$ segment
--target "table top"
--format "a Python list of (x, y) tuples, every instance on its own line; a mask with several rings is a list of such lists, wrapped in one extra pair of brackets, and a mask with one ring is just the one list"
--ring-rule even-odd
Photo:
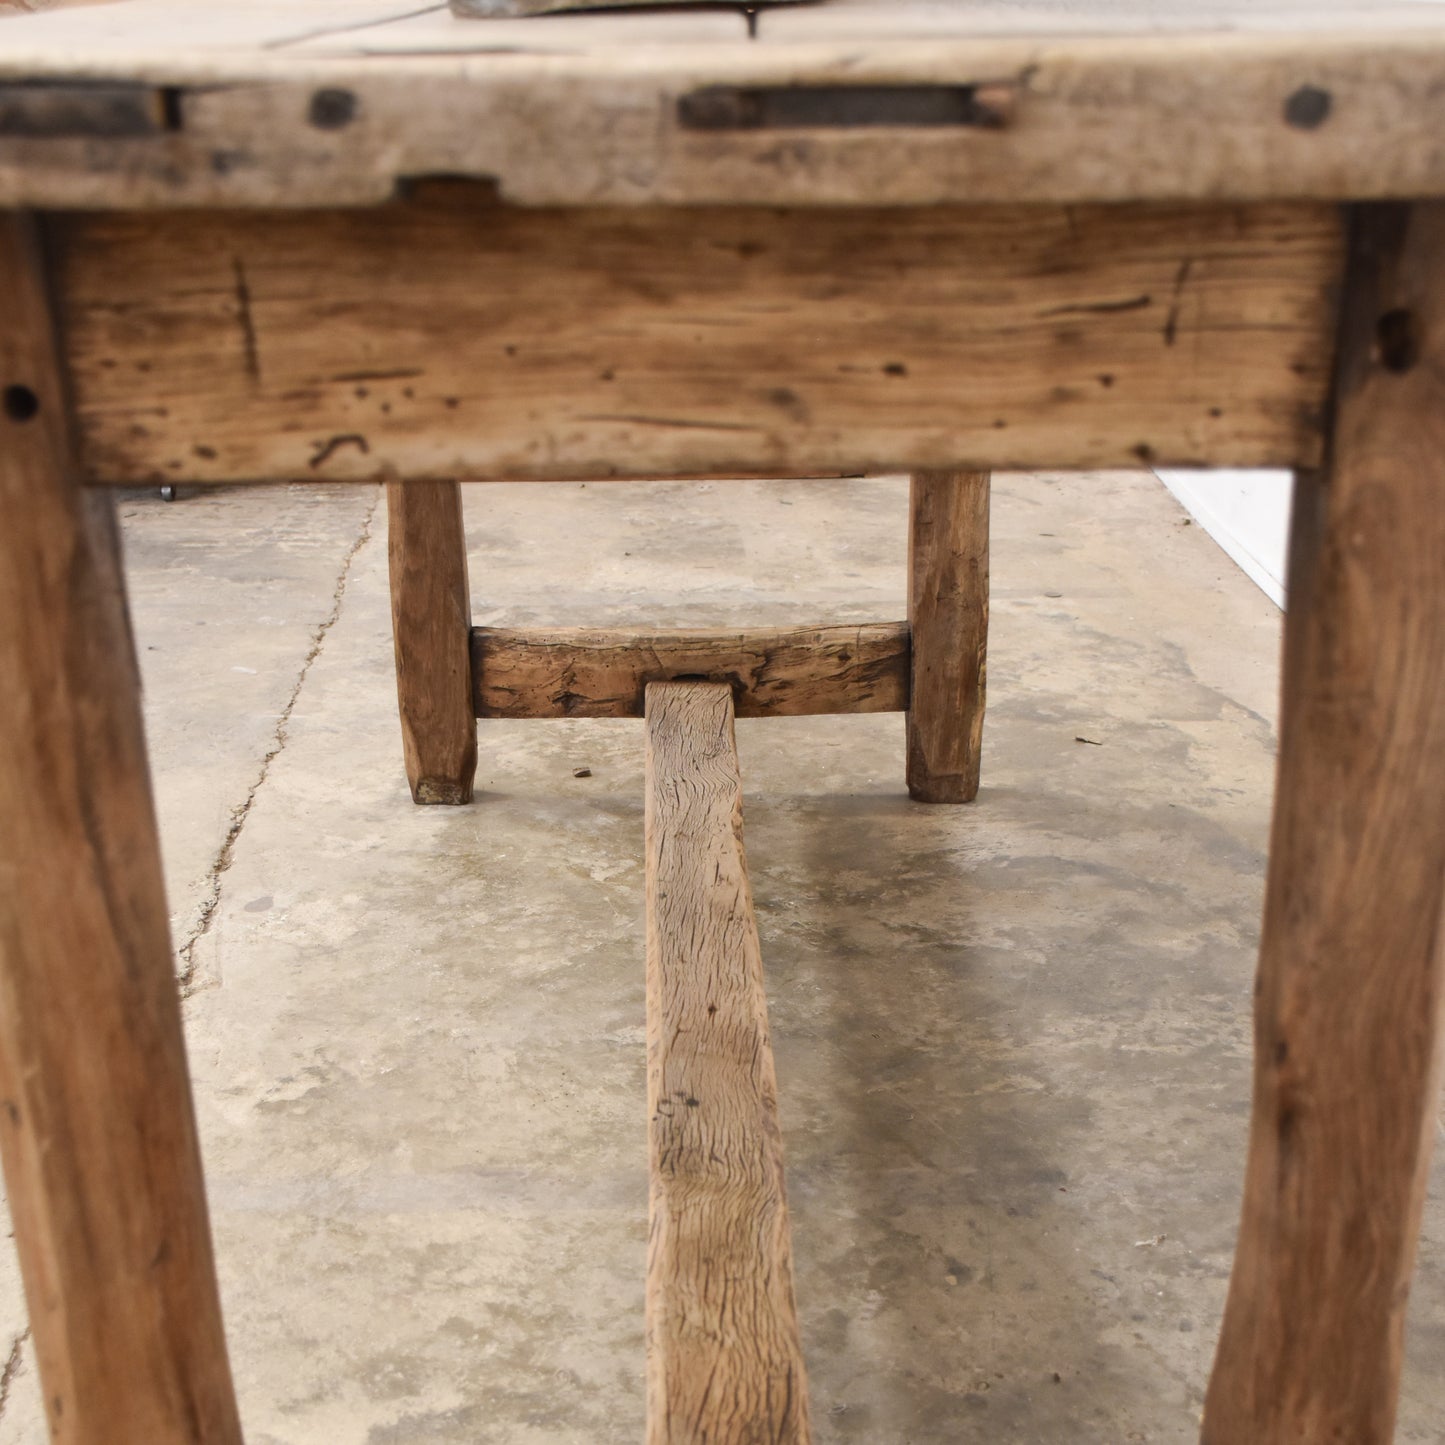
[(642, 46), (755, 42), (765, 45), (864, 39), (881, 43), (911, 39), (1021, 37), (1058, 43), (1098, 37), (1286, 35), (1303, 44), (1322, 35), (1348, 35), (1361, 53), (1369, 52), (1372, 37), (1408, 32), (1445, 42), (1445, 0), (800, 0), (763, 0), (757, 5), (681, 0), (661, 7), (642, 0), (609, 0), (629, 8), (598, 13), (580, 10), (589, 0), (552, 0), (579, 8), (579, 13), (503, 19), (484, 14), (491, 0), (296, 0), (253, 0), (227, 7), (202, 0), (45, 0), (5, 16), (0, 61), (10, 70), (13, 58), (83, 68), (247, 57), (253, 70), (288, 56), (368, 57), (614, 51)]
[(406, 0), (113, 0), (57, 5), (0, 19), (0, 204), (58, 207), (352, 205), (386, 201), (406, 178), (441, 174), (489, 179), (505, 200), (534, 205), (737, 203), (838, 205), (1037, 200), (1364, 198), (1445, 194), (1445, 12), (1439, 0), (1118, 0), (817, 0), (746, 10), (721, 4), (485, 20)]

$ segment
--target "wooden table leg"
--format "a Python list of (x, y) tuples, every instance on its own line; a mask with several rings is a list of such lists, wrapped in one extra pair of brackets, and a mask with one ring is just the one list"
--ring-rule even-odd
[(476, 724), (470, 664), (470, 602), (460, 485), (448, 480), (392, 481), (387, 483), (390, 581), (399, 705), (407, 772), (414, 801), (420, 804), (464, 804), (472, 801), (477, 755)]
[(109, 497), (78, 492), (71, 470), (66, 408), (38, 246), (27, 218), (0, 215), (0, 273), (8, 277), (0, 339), (0, 1068), (0, 1147), (52, 1440), (81, 1445), (239, 1445), (241, 1438), (224, 1343), (140, 715), (138, 684)]
[(909, 614), (912, 654), (910, 699), (907, 720), (907, 787), (914, 800), (932, 803), (972, 802), (979, 788), (985, 694), (988, 615), (990, 474), (959, 472), (914, 475), (911, 481), (909, 561)]
[(1278, 785), (1257, 993), (1254, 1105), (1241, 1231), (1203, 1431), (1205, 1445), (1272, 1445), (1293, 1442), (1386, 1445), (1393, 1432), (1406, 1301), (1432, 1138), (1437, 1126), (1445, 877), (1445, 205), (1363, 207), (1357, 211), (1340, 337), (1331, 459), (1324, 474), (1302, 476), (1297, 483), (1290, 566)]

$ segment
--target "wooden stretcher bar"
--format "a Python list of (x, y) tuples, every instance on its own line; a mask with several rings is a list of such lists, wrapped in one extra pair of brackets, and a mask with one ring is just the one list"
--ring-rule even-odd
[(905, 622), (801, 628), (772, 628), (730, 632), (677, 631), (644, 633), (617, 630), (473, 628), (470, 636), (476, 716), (489, 718), (644, 717), (646, 687), (654, 682), (686, 678), (728, 684), (734, 691), (736, 714), (747, 717), (905, 711), (908, 705), (911, 654), (909, 625)]
[(824, 212), (760, 209), (521, 211), (492, 205), (466, 185), (371, 211), (52, 216), (66, 353), (76, 400), (82, 465), (89, 481), (131, 484), (252, 480), (503, 479), (782, 475), (1157, 465), (1318, 465), (1343, 248), (1342, 217), (1330, 204), (990, 207)]
[(740, 783), (731, 689), (718, 683), (651, 683), (646, 690), (646, 830), (648, 1085), (650, 1124), (650, 1224), (647, 1297), (648, 1445), (803, 1445), (810, 1440), (808, 1398), (796, 1310), (777, 1098), (759, 945), (742, 839)]

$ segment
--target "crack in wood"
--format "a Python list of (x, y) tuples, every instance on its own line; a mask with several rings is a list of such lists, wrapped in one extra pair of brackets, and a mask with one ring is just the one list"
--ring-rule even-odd
[(242, 348), (246, 372), (253, 382), (260, 383), (261, 377), (258, 342), (252, 311), (252, 299), (244, 265), (239, 257), (233, 257), (232, 261), (237, 309), (237, 317), (242, 337)]
[(270, 51), (281, 50), (315, 40), (373, 29), (422, 16), (444, 11), (449, 7), (445, 0), (441, 2), (403, 10), (381, 17), (341, 25), (315, 27), (298, 34), (265, 42), (261, 48)]
[(334, 436), (316, 444), (317, 449), (308, 462), (308, 467), (314, 470), (319, 468), (327, 462), (337, 450), (348, 445), (355, 445), (363, 455), (368, 454), (370, 450), (369, 443), (364, 435), (357, 433), (349, 433)]
[(330, 380), (337, 383), (349, 383), (367, 381), (410, 379), (423, 376), (425, 372), (420, 368), (398, 368), (389, 370), (360, 370), (335, 374)]
[(1174, 346), (1176, 337), (1182, 294), (1193, 267), (1193, 258), (1186, 258), (1181, 264), (1176, 275), (1170, 308), (1163, 329), (1163, 335), (1166, 346)]
[(578, 419), (588, 421), (624, 423), (669, 428), (746, 432), (764, 430), (760, 426), (749, 424), (704, 421), (682, 418), (653, 417), (639, 414), (584, 414)]
[(1051, 308), (1039, 313), (1041, 319), (1072, 314), (1110, 314), (1127, 312), (1146, 308), (1153, 303), (1151, 295), (1146, 293), (1120, 300), (1067, 304)]

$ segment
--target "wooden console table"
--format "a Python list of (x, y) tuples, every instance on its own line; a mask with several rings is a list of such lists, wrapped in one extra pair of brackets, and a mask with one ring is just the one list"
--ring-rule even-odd
[[(907, 710), (913, 795), (962, 802), (976, 789), (983, 685), (989, 469), (1231, 464), (1297, 470), (1279, 777), (1258, 988), (1254, 1108), (1241, 1233), (1203, 1429), (1207, 1445), (1382, 1444), (1392, 1436), (1404, 1314), (1438, 1094), (1445, 800), (1445, 12), (1420, 4), (1207, 0), (1188, 6), (898, 0), (479, 21), (392, 0), (127, 0), (9, 15), (0, 32), (0, 1102), (0, 1139), (51, 1432), (72, 1445), (235, 1445), (241, 1438), (221, 1326), (114, 525), (103, 483), (387, 479), (403, 730), (417, 800), (469, 798), (479, 716), (646, 715), (649, 741), (649, 976), (653, 1239), (649, 1271), (649, 1438), (654, 1445), (808, 1439), (766, 1018), (738, 819), (732, 712)], [(914, 473), (912, 616), (876, 627), (726, 635), (500, 633), (471, 630), (456, 480), (829, 474)]]

